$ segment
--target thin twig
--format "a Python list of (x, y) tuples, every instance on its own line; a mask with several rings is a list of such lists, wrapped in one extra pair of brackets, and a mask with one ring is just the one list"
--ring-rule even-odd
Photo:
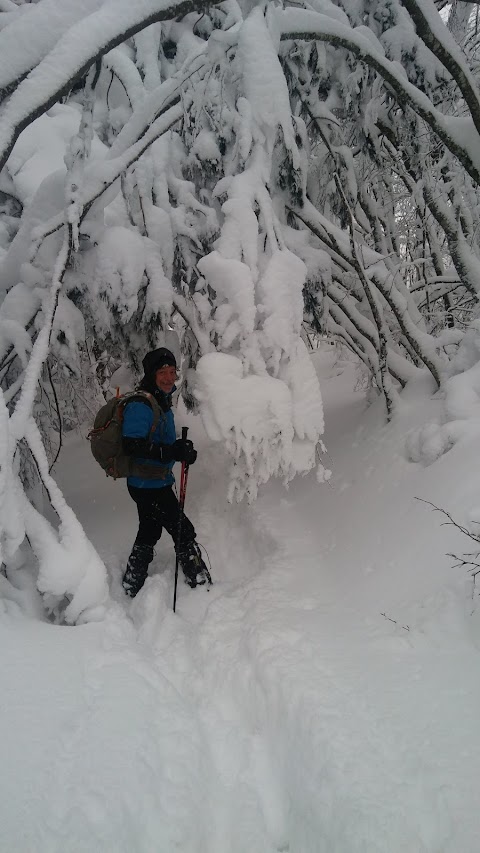
[(447, 522), (443, 522), (441, 526), (451, 525), (459, 529), (462, 533), (480, 544), (480, 537), (475, 534), (471, 533), (467, 528), (455, 521), (448, 511), (438, 507), (430, 501), (415, 496), (416, 500), (423, 502), (431, 506), (433, 510), (442, 513), (448, 520)]
[(410, 627), (407, 625), (401, 625), (395, 620), (387, 616), (385, 612), (383, 612), (379, 615), (382, 615), (386, 620), (391, 622), (398, 626), (407, 631), (410, 631)]

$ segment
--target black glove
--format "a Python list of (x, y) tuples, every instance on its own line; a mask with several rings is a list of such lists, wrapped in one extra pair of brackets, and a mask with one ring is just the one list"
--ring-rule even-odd
[(192, 465), (196, 461), (197, 453), (193, 446), (193, 443), (189, 440), (177, 439), (172, 445), (165, 445), (153, 444), (149, 439), (143, 438), (139, 438), (123, 437), (123, 448), (125, 453), (130, 456), (149, 459), (165, 463), (173, 461), (185, 461), (188, 465)]
[(184, 462), (189, 465), (194, 464), (197, 458), (197, 453), (191, 440), (186, 439), (178, 439), (170, 446), (164, 446), (163, 459), (166, 459), (166, 452), (168, 450), (171, 454), (171, 460), (182, 462)]

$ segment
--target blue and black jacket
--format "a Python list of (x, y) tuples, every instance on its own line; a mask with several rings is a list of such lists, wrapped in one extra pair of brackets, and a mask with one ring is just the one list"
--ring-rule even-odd
[[(134, 458), (136, 462), (159, 467), (163, 476), (145, 479), (138, 476), (131, 476), (127, 478), (128, 485), (138, 488), (160, 488), (172, 485), (175, 481), (173, 473), (174, 461), (162, 462), (162, 447), (166, 445), (172, 445), (176, 439), (174, 416), (172, 409), (172, 394), (166, 394), (155, 387), (146, 387), (143, 382), (139, 387), (152, 393), (160, 407), (161, 414), (153, 436), (149, 435), (153, 424), (153, 411), (147, 401), (134, 400), (126, 405), (124, 410), (122, 431), (125, 452)], [(174, 386), (172, 393), (176, 390)]]

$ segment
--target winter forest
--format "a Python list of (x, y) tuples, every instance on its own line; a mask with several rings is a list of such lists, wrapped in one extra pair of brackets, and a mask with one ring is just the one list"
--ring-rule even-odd
[[(84, 439), (99, 407), (116, 392), (134, 388), (145, 352), (160, 345), (173, 349), (182, 368), (177, 405), (189, 423), (201, 424), (210, 466), (218, 464), (217, 487), (204, 523), (209, 531), (220, 517), (235, 527), (231, 548), (252, 514), (267, 513), (261, 497), (276, 487), (275, 507), (294, 505), (304, 482), (311, 484), (304, 512), (344, 513), (325, 508), (335, 487), (336, 469), (324, 405), (320, 354), (332, 345), (365, 405), (372, 435), (386, 437), (382, 452), (384, 478), (397, 465), (433, 472), (468, 440), (478, 456), (480, 401), (480, 6), (477, 0), (104, 0), (0, 0), (0, 603), (23, 606), (27, 592), (36, 621), (67, 633), (66, 646), (102, 622), (109, 611), (111, 567), (70, 495), (83, 466), (69, 469), (71, 441)], [(246, 796), (247, 830), (225, 844), (225, 825), (191, 838), (181, 804), (185, 786), (195, 788), (195, 775), (178, 777), (179, 789), (164, 808), (185, 828), (155, 844), (155, 826), (147, 823), (140, 841), (133, 824), (123, 848), (85, 799), (90, 835), (76, 837), (73, 817), (65, 818), (55, 842), (36, 827), (38, 846), (26, 835), (4, 849), (139, 851), (346, 853), (474, 852), (475, 825), (466, 841), (455, 834), (455, 800), (443, 814), (440, 794), (430, 812), (430, 789), (405, 793), (404, 813), (390, 814), (372, 830), (363, 812), (352, 791), (340, 803), (285, 805), (279, 780), (256, 739), (253, 777), (268, 795), (262, 806), (263, 824)], [(471, 542), (441, 542), (441, 517), (431, 520), (426, 506), (412, 508), (438, 539), (439, 561), (450, 547), (463, 552), (456, 578), (473, 577), (480, 566)], [(318, 746), (308, 791), (339, 790), (338, 774), (349, 773), (346, 753), (321, 783)], [(392, 629), (392, 655), (411, 632), (400, 609), (382, 614), (380, 629)], [(153, 643), (153, 601), (146, 595), (133, 612), (143, 643)], [(459, 465), (420, 495), (456, 517), (456, 505), (441, 491)], [(374, 752), (352, 711), (350, 736), (366, 757)], [(348, 529), (361, 538), (367, 526), (381, 526), (380, 514), (356, 525), (354, 509)], [(282, 771), (295, 788), (301, 769), (285, 760)], [(122, 485), (112, 485), (101, 511), (108, 516)], [(264, 599), (258, 586), (245, 605), (245, 618)], [(204, 652), (220, 628), (220, 609), (204, 638)], [(324, 836), (312, 816), (320, 808), (331, 817)], [(478, 544), (478, 530), (460, 514), (460, 528)], [(376, 782), (396, 799), (396, 787), (378, 772)], [(283, 684), (285, 708), (300, 686)], [(405, 749), (402, 779), (415, 776)], [(436, 418), (417, 416), (434, 399)], [(406, 818), (425, 794), (413, 825)], [(307, 766), (309, 748), (300, 740), (297, 746)], [(353, 800), (348, 832), (341, 821)], [(228, 596), (222, 605), (227, 621), (233, 606)], [(228, 739), (221, 727), (218, 761)], [(337, 682), (336, 721), (343, 699)], [(358, 470), (368, 504), (365, 469)], [(157, 742), (168, 737), (157, 720)], [(292, 835), (283, 814), (294, 814)], [(352, 777), (360, 800), (361, 777)], [(291, 534), (301, 551), (302, 533)], [(268, 550), (263, 530), (258, 547)]]

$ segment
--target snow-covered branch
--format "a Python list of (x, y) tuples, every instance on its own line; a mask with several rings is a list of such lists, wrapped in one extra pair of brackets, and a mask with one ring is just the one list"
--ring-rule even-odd
[(287, 9), (276, 13), (282, 39), (313, 39), (346, 49), (377, 72), (392, 89), (399, 103), (403, 106), (409, 106), (426, 122), (442, 141), (451, 153), (457, 157), (476, 184), (480, 185), (480, 156), (477, 151), (479, 138), (473, 120), (469, 118), (458, 118), (445, 115), (435, 108), (428, 96), (406, 78), (404, 72), (399, 69), (398, 64), (388, 60), (380, 50), (362, 33), (327, 16), (306, 10)]
[[(395, 281), (390, 272), (385, 266), (383, 257), (378, 255), (375, 251), (365, 246), (362, 250), (364, 263), (369, 265), (368, 278), (388, 304), (392, 311), (409, 345), (416, 354), (430, 371), (436, 382), (440, 386), (442, 371), (442, 365), (435, 352), (434, 342), (428, 334), (421, 332), (409, 316), (408, 307), (406, 299), (398, 290), (395, 285)], [(294, 210), (296, 216), (322, 240), (325, 233), (330, 242), (345, 261), (355, 270), (355, 264), (349, 244), (348, 235), (337, 228), (318, 212), (307, 199), (302, 208)]]
[(432, 52), (442, 63), (456, 82), (470, 111), (476, 130), (480, 135), (480, 93), (474, 76), (469, 68), (464, 55), (442, 20), (431, 0), (402, 0), (402, 4), (408, 11), (417, 28), (417, 33)]
[[(4, 166), (15, 143), (22, 130), (44, 113), (70, 91), (73, 85), (84, 77), (90, 67), (108, 52), (153, 23), (183, 16), (195, 10), (209, 5), (209, 0), (180, 0), (169, 2), (158, 0), (144, 0), (141, 4), (124, 1), (105, 0), (99, 9), (81, 18), (64, 31), (25, 79), (19, 82), (0, 114), (0, 172)], [(19, 19), (18, 26), (23, 23), (31, 37), (30, 16)], [(7, 39), (8, 28), (0, 33), (0, 52), (2, 49), (2, 38)], [(43, 11), (43, 3), (38, 8)]]

